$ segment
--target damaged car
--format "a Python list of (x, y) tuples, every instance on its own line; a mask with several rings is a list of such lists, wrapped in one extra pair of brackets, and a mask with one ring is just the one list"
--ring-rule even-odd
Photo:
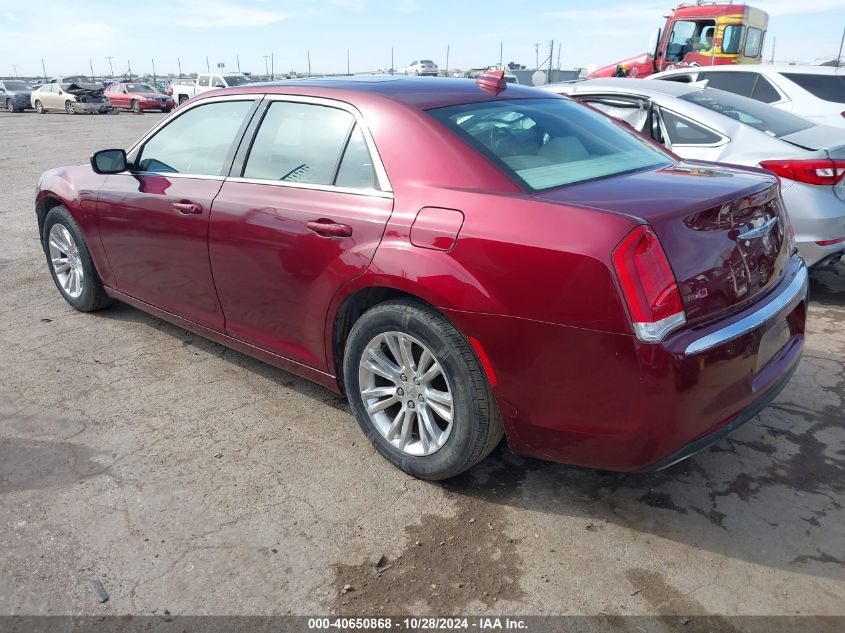
[(24, 81), (20, 80), (2, 80), (0, 83), (0, 105), (3, 105), (8, 112), (20, 112), (31, 107), (30, 95), (33, 90), (32, 86)]
[(105, 95), (103, 85), (84, 76), (54, 77), (50, 82), (33, 91), (30, 97), (32, 106), (38, 113), (56, 110), (64, 110), (67, 114), (86, 113), (109, 113), (113, 111), (112, 104)]

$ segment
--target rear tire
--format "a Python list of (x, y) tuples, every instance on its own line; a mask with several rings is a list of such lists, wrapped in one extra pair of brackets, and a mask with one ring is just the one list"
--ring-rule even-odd
[[(42, 240), (42, 244), (52, 278), (63, 297), (74, 308), (83, 312), (89, 312), (105, 308), (112, 303), (112, 299), (107, 295), (97, 272), (81, 231), (70, 212), (63, 206), (56, 206), (50, 210), (45, 219)], [(68, 271), (73, 270), (78, 285), (68, 278)]]
[(40, 100), (36, 100), (35, 105), (34, 103), (35, 111), (39, 114), (44, 114), (45, 110), (41, 101)]
[[(449, 320), (432, 308), (416, 300), (407, 299), (382, 303), (368, 310), (355, 324), (346, 343), (343, 365), (344, 381), (348, 399), (361, 429), (377, 450), (389, 461), (410, 475), (424, 479), (439, 480), (450, 478), (470, 468), (487, 456), (501, 440), (503, 431), (497, 407), (485, 373), (466, 339)], [(390, 360), (392, 380), (370, 371), (369, 367), (385, 367), (372, 361), (372, 350)], [(408, 344), (410, 360), (405, 365), (393, 351), (403, 341)], [(396, 401), (387, 408), (377, 406), (389, 399)], [(445, 396), (448, 396), (448, 416), (443, 416)], [(436, 364), (435, 379), (426, 380), (424, 374), (431, 374)], [(434, 364), (422, 358), (427, 351)], [(407, 424), (404, 416), (411, 412)]]
[(181, 105), (188, 101), (188, 97), (184, 95), (181, 95), (179, 98), (178, 105), (182, 106)]

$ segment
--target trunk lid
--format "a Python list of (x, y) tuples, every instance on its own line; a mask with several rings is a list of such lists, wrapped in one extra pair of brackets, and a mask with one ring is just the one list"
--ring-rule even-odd
[(665, 252), (680, 289), (688, 323), (693, 325), (703, 323), (740, 309), (766, 292), (776, 284), (789, 257), (786, 245), (786, 220), (776, 179), (760, 171), (700, 163), (682, 163), (662, 169), (636, 172), (560, 188), (538, 194), (543, 199), (601, 209), (642, 219), (651, 225)]
[(835, 127), (826, 125), (815, 125), (800, 131), (779, 137), (780, 139), (787, 142), (805, 149), (812, 150), (821, 150), (828, 149), (832, 152), (837, 151), (840, 156), (845, 155), (845, 129)]

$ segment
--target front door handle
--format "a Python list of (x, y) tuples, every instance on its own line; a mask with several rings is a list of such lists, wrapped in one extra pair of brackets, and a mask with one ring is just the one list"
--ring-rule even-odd
[(181, 202), (175, 202), (171, 205), (173, 209), (181, 214), (186, 215), (194, 215), (202, 213), (202, 206), (199, 204), (186, 201)]
[(333, 237), (350, 237), (353, 231), (351, 226), (333, 222), (330, 220), (309, 221), (306, 225), (308, 229), (322, 236)]

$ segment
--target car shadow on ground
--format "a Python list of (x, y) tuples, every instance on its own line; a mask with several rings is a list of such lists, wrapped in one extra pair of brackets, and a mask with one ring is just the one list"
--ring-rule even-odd
[[(709, 449), (662, 472), (637, 474), (605, 472), (523, 458), (512, 453), (503, 442), (482, 464), (456, 478), (439, 484), (459, 504), (462, 497), (474, 505), (483, 504), (499, 514), (504, 506), (583, 520), (584, 530), (601, 530), (603, 524), (613, 524), (748, 562), (806, 574), (845, 580), (845, 561), (841, 549), (845, 534), (845, 415), (841, 410), (820, 406), (816, 412), (784, 401), (784, 395), (755, 419)], [(324, 404), (349, 413), (349, 425), (356, 425), (345, 399), (313, 383), (215, 343), (119, 302), (112, 309), (97, 313), (104, 318), (146, 324), (186, 343)], [(845, 305), (845, 269), (841, 266), (812, 272), (811, 299), (830, 307)]]

